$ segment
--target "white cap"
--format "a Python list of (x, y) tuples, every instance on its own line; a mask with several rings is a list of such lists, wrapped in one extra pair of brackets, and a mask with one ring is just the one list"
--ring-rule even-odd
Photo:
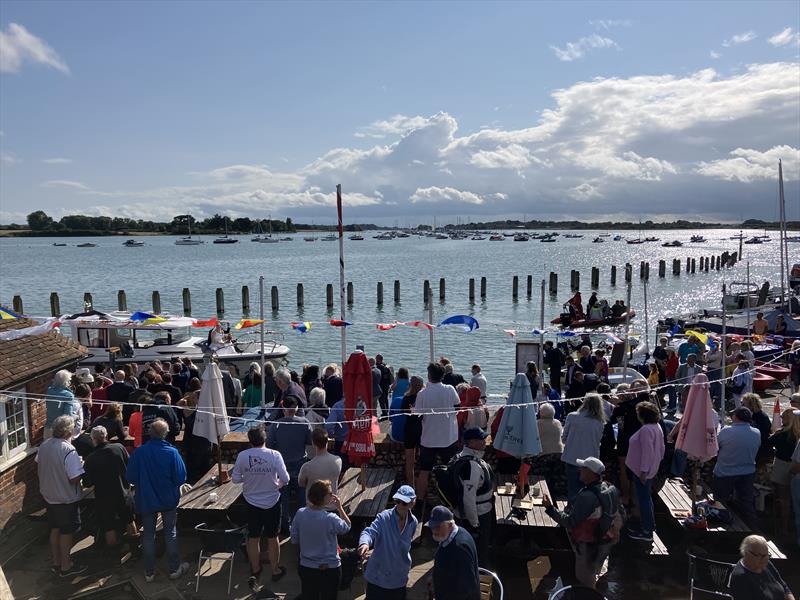
[(589, 457), (585, 459), (577, 459), (576, 462), (578, 467), (583, 467), (588, 469), (594, 473), (598, 475), (602, 474), (605, 470), (605, 466), (602, 461), (595, 457)]

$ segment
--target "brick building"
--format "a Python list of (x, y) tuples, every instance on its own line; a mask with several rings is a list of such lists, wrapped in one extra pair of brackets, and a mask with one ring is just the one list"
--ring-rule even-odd
[[(41, 507), (42, 501), (38, 491), (38, 482), (35, 456), (38, 446), (42, 442), (46, 408), (44, 400), (39, 399), (39, 394), (44, 395), (56, 371), (63, 368), (73, 369), (86, 354), (86, 349), (54, 331), (44, 334), (22, 337), (12, 340), (0, 340), (0, 531), (4, 530), (14, 515), (28, 513)], [(30, 327), (36, 324), (26, 319), (0, 321), (0, 332)]]

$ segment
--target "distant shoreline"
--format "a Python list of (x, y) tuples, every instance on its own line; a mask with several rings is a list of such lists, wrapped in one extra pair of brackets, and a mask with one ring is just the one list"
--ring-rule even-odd
[[(650, 231), (704, 229), (737, 229), (778, 230), (779, 223), (761, 223), (747, 222), (739, 224), (730, 224), (691, 222), (654, 223), (644, 224), (623, 222), (615, 223), (549, 222), (534, 222), (524, 223), (506, 222), (476, 223), (461, 226), (447, 225), (442, 228), (446, 231), (522, 230), (526, 231), (545, 230), (578, 231)], [(35, 231), (28, 229), (10, 229), (0, 226), (0, 238), (118, 237), (186, 236), (185, 232), (81, 230), (77, 231)], [(363, 231), (415, 230), (418, 228), (382, 227), (372, 224), (349, 224), (345, 229), (346, 234)], [(316, 232), (323, 233), (336, 231), (336, 226), (314, 226), (297, 224), (292, 232), (282, 232), (274, 235), (280, 235)], [(193, 236), (220, 236), (225, 231), (192, 231)], [(787, 230), (800, 232), (800, 222), (787, 222)], [(229, 231), (228, 235), (256, 235), (252, 232), (241, 232)]]

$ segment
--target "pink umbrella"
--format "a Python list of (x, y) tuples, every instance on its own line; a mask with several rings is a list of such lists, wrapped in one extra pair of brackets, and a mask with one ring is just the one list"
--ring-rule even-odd
[(718, 455), (717, 428), (717, 419), (713, 409), (707, 376), (701, 373), (695, 376), (691, 384), (685, 409), (680, 423), (677, 437), (676, 448), (683, 450), (690, 457), (704, 462)]

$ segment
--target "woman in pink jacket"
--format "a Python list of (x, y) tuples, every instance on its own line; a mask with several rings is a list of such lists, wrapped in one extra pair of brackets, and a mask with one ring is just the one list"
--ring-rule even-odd
[(628, 453), (626, 459), (626, 465), (630, 472), (629, 477), (634, 483), (637, 501), (641, 518), (641, 529), (637, 531), (629, 530), (629, 537), (638, 541), (652, 542), (655, 527), (654, 512), (652, 497), (652, 486), (665, 452), (665, 447), (662, 429), (659, 423), (661, 413), (654, 403), (646, 401), (639, 403), (636, 407), (637, 416), (642, 426), (630, 439)]

